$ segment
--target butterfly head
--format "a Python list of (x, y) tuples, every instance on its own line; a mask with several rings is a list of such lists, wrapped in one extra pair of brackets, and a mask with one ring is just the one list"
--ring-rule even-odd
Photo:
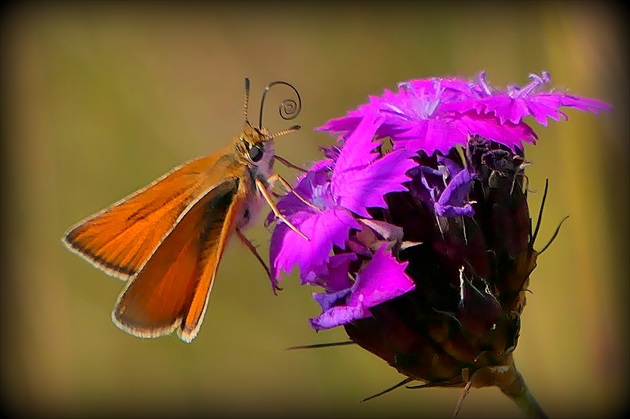
[(291, 88), (297, 96), (297, 100), (290, 99), (286, 99), (281, 102), (279, 106), (279, 114), (285, 120), (290, 120), (295, 118), (300, 113), (301, 107), (301, 99), (299, 93), (295, 87), (288, 83), (283, 81), (275, 81), (268, 84), (264, 89), (261, 100), (259, 121), (258, 126), (253, 125), (249, 122), (248, 115), (248, 109), (250, 86), (249, 78), (245, 78), (245, 93), (244, 108), (245, 122), (243, 130), (239, 136), (235, 140), (237, 150), (239, 155), (250, 165), (266, 167), (271, 167), (275, 153), (274, 143), (273, 139), (301, 129), (300, 125), (295, 125), (286, 129), (273, 133), (263, 126), (263, 112), (266, 95), (272, 86), (279, 84), (285, 85)]

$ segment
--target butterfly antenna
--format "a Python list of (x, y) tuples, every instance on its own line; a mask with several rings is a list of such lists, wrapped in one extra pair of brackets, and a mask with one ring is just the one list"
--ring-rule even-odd
[(249, 125), (248, 114), (248, 108), (250, 89), (250, 82), (249, 78), (245, 77), (245, 88), (244, 109), (244, 115), (246, 124)]
[[(263, 125), (263, 116), (264, 104), (267, 92), (269, 91), (272, 86), (279, 84), (286, 85), (294, 91), (297, 97), (297, 101), (289, 98), (282, 100), (279, 105), (279, 113), (282, 119), (287, 120), (291, 120), (297, 117), (300, 113), (302, 104), (301, 97), (297, 89), (289, 83), (284, 81), (275, 81), (268, 84), (264, 89), (261, 100), (259, 120), (259, 129), (262, 129)], [(285, 133), (294, 131), (300, 128), (293, 127), (283, 133)]]
[(297, 131), (301, 129), (301, 126), (299, 125), (295, 125), (285, 130), (282, 130), (271, 135), (270, 134), (270, 138), (276, 138), (287, 134), (293, 132)]

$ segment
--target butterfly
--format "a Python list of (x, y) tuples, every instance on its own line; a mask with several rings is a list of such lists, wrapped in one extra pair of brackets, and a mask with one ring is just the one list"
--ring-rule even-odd
[(182, 341), (191, 342), (199, 332), (221, 259), (229, 239), (235, 235), (250, 249), (269, 274), (269, 268), (242, 231), (253, 222), (266, 201), (278, 218), (307, 241), (308, 239), (281, 214), (272, 200), (273, 186), (278, 180), (289, 192), (293, 191), (288, 182), (272, 170), (275, 160), (294, 168), (298, 168), (275, 154), (274, 143), (275, 138), (300, 130), (298, 125), (272, 134), (261, 124), (266, 93), (272, 86), (280, 84), (290, 87), (297, 96), (297, 100), (285, 99), (280, 106), (280, 114), (285, 121), (295, 118), (301, 109), (301, 98), (294, 86), (281, 80), (269, 83), (263, 92), (258, 127), (248, 121), (250, 81), (245, 78), (244, 128), (224, 149), (208, 156), (196, 159), (175, 168), (154, 182), (73, 226), (61, 239), (68, 248), (108, 274), (128, 281), (112, 312), (112, 320), (122, 330), (139, 337), (156, 337), (170, 334), (176, 330)]

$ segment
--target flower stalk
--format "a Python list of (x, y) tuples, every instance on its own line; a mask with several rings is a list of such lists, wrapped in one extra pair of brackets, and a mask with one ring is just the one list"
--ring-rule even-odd
[(523, 377), (516, 369), (513, 364), (511, 370), (514, 372), (511, 375), (512, 380), (506, 380), (503, 382), (496, 380), (499, 384), (497, 385), (503, 393), (516, 403), (526, 415), (528, 418), (538, 418), (542, 419), (547, 417), (542, 408), (538, 403), (526, 384)]

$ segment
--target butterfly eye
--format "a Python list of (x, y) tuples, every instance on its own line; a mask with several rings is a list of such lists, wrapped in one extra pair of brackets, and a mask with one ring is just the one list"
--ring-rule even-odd
[(249, 150), (249, 155), (250, 159), (254, 162), (257, 162), (261, 160), (263, 156), (263, 152), (260, 146), (254, 145)]

